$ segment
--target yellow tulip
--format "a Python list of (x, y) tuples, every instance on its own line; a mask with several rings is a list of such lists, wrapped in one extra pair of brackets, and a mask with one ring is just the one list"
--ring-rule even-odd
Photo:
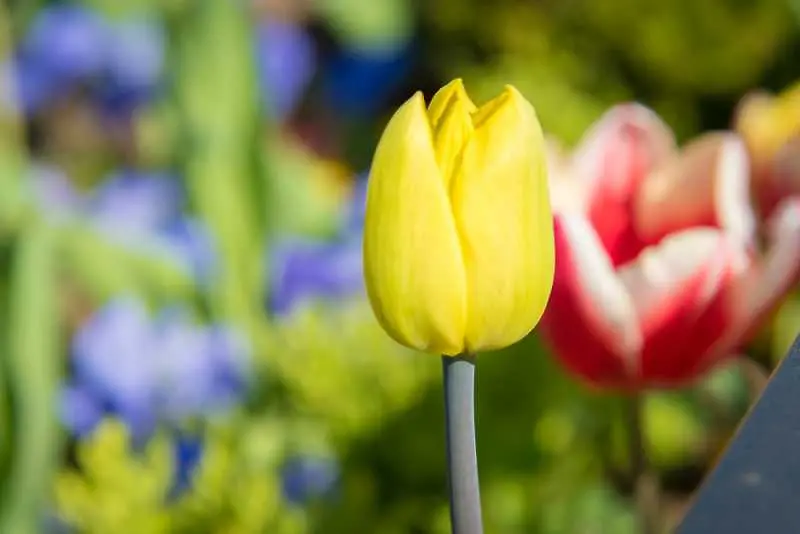
[(784, 145), (800, 133), (800, 83), (796, 83), (778, 95), (774, 96), (763, 92), (753, 93), (744, 98), (740, 105), (736, 120), (736, 129), (743, 136), (755, 158), (761, 163), (772, 160)]
[(391, 337), (407, 347), (450, 356), (500, 348), (515, 343), (533, 329), (542, 315), (552, 287), (554, 267), (553, 226), (548, 194), (543, 135), (534, 108), (510, 85), (498, 96), (478, 109), (469, 98), (460, 79), (440, 89), (427, 108), (420, 92), (403, 104), (389, 122), (376, 149), (368, 185), (364, 243), (364, 269), (368, 297), (379, 322)]

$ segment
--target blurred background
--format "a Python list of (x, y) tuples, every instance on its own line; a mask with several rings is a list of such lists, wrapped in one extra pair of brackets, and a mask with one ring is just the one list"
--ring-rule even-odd
[[(462, 77), (477, 102), (511, 82), (535, 104), (546, 132), (572, 146), (611, 104), (634, 99), (656, 109), (683, 141), (709, 129), (730, 128), (741, 97), (758, 88), (779, 92), (800, 77), (800, 7), (786, 0), (651, 0), (538, 0), (413, 2), (409, 0), (0, 0), (0, 532), (285, 534), (304, 533), (449, 533), (440, 361), (398, 347), (376, 326), (362, 287), (360, 244), (366, 175), (377, 138), (393, 110), (419, 88), (428, 96), (453, 77)], [(634, 534), (625, 441), (617, 398), (590, 392), (565, 375), (533, 335), (512, 348), (481, 358), (478, 380), (478, 444), (487, 533)], [(675, 522), (761, 386), (742, 365), (723, 366), (693, 388), (648, 396), (646, 431), (650, 455), (664, 486), (666, 514)], [(800, 301), (791, 298), (747, 352), (766, 377), (797, 334)]]

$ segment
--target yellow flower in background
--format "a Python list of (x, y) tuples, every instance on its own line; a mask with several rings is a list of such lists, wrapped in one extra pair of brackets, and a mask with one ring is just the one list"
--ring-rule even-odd
[(735, 119), (735, 129), (744, 138), (749, 151), (751, 162), (751, 179), (754, 195), (761, 211), (768, 214), (782, 199), (800, 193), (800, 82), (797, 82), (776, 96), (762, 91), (753, 92), (745, 96), (738, 106)]
[(794, 137), (800, 135), (800, 82), (788, 88), (778, 95), (774, 96), (764, 92), (753, 92), (741, 100), (736, 116), (736, 129), (745, 139), (755, 158), (762, 160), (768, 160), (774, 157), (784, 144)]
[(364, 267), (368, 296), (378, 320), (390, 336), (403, 345), (420, 350), (448, 355), (496, 349), (513, 344), (530, 332), (540, 319), (551, 291), (554, 268), (553, 226), (549, 200), (542, 132), (533, 107), (510, 85), (496, 98), (476, 109), (458, 79), (438, 91), (427, 109), (421, 92), (400, 107), (388, 124), (377, 147), (368, 186), (364, 241)]

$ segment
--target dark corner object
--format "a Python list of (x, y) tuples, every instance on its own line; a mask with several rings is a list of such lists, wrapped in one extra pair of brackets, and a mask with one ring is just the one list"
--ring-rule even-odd
[(800, 337), (798, 337), (788, 355), (774, 372), (766, 388), (740, 427), (717, 466), (706, 479), (684, 520), (677, 530), (676, 534), (800, 534)]

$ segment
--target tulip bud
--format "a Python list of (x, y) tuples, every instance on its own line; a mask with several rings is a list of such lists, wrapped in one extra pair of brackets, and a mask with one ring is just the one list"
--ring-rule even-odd
[(498, 96), (478, 109), (469, 99), (459, 79), (439, 90), (427, 109), (421, 92), (416, 94), (399, 108), (388, 124), (377, 147), (368, 186), (364, 239), (364, 264), (367, 293), (376, 316), (387, 333), (399, 343), (415, 349), (448, 355), (497, 349), (517, 342), (537, 324), (549, 297), (554, 273), (553, 227), (547, 183), (543, 136), (533, 107), (510, 85)]

